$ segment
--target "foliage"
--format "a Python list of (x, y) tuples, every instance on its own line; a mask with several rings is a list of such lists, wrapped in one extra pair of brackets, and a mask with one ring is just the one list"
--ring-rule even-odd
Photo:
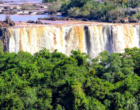
[(48, 11), (51, 11), (49, 12), (54, 11), (55, 12), (61, 9), (62, 4), (61, 0), (57, 0), (56, 2), (49, 6)]
[(140, 0), (100, 0), (102, 1), (98, 0), (43, 0), (43, 2), (53, 2), (51, 6), (50, 5), (48, 9), (50, 12), (54, 12), (61, 11), (63, 15), (65, 15), (69, 17), (80, 18), (86, 18), (90, 20), (94, 20), (108, 22), (122, 22), (123, 19), (127, 17), (127, 18), (131, 18), (131, 20), (135, 20), (140, 19), (139, 14), (140, 9), (138, 8), (140, 5)]
[(122, 19), (120, 18), (123, 18), (125, 17), (125, 13), (120, 11), (121, 10), (110, 10), (112, 11), (108, 11), (106, 15), (106, 19), (109, 23), (110, 22), (117, 20), (118, 22)]
[(135, 14), (137, 19), (140, 20), (140, 10), (139, 12)]
[(0, 39), (0, 54), (1, 54), (5, 53), (3, 51), (3, 43)]
[(21, 110), (53, 110), (51, 109), (60, 110), (138, 110), (140, 107), (140, 49), (136, 48), (130, 49), (126, 48), (124, 53), (120, 54), (118, 53), (112, 53), (111, 55), (106, 51), (100, 53), (96, 58), (92, 59), (92, 64), (89, 64), (88, 60), (91, 60), (88, 55), (79, 51), (72, 51), (69, 57), (61, 53), (56, 50), (52, 53), (45, 49), (44, 49), (39, 52), (32, 55), (29, 53), (20, 51), (19, 53), (12, 53), (6, 52), (0, 53), (0, 106), (2, 110), (12, 110), (16, 109)]
[(32, 10), (36, 9), (36, 6), (31, 4), (22, 4), (21, 7), (22, 10)]
[(42, 0), (43, 3), (47, 3), (45, 2), (49, 3), (47, 2), (51, 3), (57, 1), (55, 0)]

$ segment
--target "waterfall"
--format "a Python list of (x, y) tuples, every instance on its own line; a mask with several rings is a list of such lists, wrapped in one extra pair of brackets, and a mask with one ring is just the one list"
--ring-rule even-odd
[(95, 58), (99, 53), (103, 51), (107, 51), (111, 53), (113, 52), (117, 53), (121, 53), (125, 51), (123, 50), (126, 48), (140, 47), (140, 26), (138, 25), (134, 26), (128, 25), (116, 25), (100, 26), (96, 25), (78, 26), (64, 26), (46, 25), (48, 26), (28, 27), (22, 27), (16, 28), (10, 27), (5, 30), (9, 30), (9, 35), (3, 33), (7, 33), (3, 31), (2, 30), (3, 34), (4, 35), (0, 36), (4, 44), (7, 51), (12, 52), (18, 53), (21, 49), (21, 51), (25, 51), (30, 53), (33, 54), (40, 51), (41, 49), (45, 48), (52, 52), (56, 49), (60, 52), (65, 53), (68, 57), (71, 53), (71, 50), (79, 50), (88, 54), (91, 58)]

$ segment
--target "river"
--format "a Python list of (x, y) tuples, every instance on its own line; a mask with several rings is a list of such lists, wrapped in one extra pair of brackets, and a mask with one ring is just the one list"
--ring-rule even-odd
[[(16, 21), (26, 21), (31, 20), (35, 21), (39, 19), (38, 18), (52, 17), (56, 17), (61, 18), (64, 16), (60, 16), (54, 15), (52, 16), (48, 14), (44, 14), (46, 15), (10, 15), (11, 20)], [(1, 21), (5, 20), (6, 15), (0, 15), (0, 20), (3, 20)]]
[[(42, 0), (1, 0), (5, 2), (4, 4), (22, 4), (26, 2), (27, 3), (28, 2), (29, 3), (33, 2), (31, 3), (42, 3)], [(10, 2), (11, 1), (13, 2)]]
[[(65, 16), (57, 15), (49, 15), (47, 12), (46, 14), (40, 15), (10, 15), (10, 18), (14, 21), (26, 21), (31, 20), (35, 21), (39, 19), (38, 18), (52, 17), (56, 17), (61, 18)], [(38, 3), (42, 3), (42, 0), (1, 0), (4, 1), (4, 4), (9, 5), (9, 6), (15, 4), (32, 3), (30, 4)], [(5, 20), (6, 15), (0, 14), (0, 20)]]

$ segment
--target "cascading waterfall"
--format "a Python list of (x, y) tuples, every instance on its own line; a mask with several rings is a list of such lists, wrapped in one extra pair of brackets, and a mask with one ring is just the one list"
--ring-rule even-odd
[(95, 58), (100, 52), (105, 51), (109, 51), (110, 53), (115, 52), (120, 53), (124, 52), (124, 49), (127, 48), (140, 47), (140, 27), (139, 25), (133, 26), (129, 25), (125, 26), (126, 25), (99, 26), (95, 25), (81, 26), (61, 26), (50, 25), (46, 26), (31, 27), (27, 27), (11, 28), (13, 27), (8, 28), (10, 36), (8, 38), (4, 33), (1, 37), (1, 38), (4, 43), (4, 45), (7, 45), (5, 50), (12, 52), (18, 53), (21, 49), (21, 51), (26, 51), (32, 54), (39, 52), (42, 48), (46, 48), (52, 52), (56, 49), (60, 52), (61, 52), (69, 56), (71, 54), (71, 50), (78, 50), (78, 49), (82, 52), (84, 52), (91, 56), (91, 58)]

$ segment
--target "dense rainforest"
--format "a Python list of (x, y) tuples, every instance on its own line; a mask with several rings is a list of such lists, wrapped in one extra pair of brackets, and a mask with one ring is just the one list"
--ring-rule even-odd
[(50, 11), (60, 11), (65, 15), (69, 17), (80, 18), (86, 18), (90, 20), (94, 20), (106, 22), (124, 22), (122, 19), (126, 18), (127, 20), (126, 21), (136, 22), (136, 21), (140, 20), (140, 0), (43, 0), (43, 2), (53, 2), (53, 3), (49, 8)]
[(136, 48), (131, 49), (127, 48), (124, 53), (114, 53), (110, 54), (106, 51), (100, 53), (96, 58), (92, 59), (86, 54), (79, 51), (72, 51), (69, 57), (61, 53), (56, 50), (52, 53), (45, 49), (44, 49), (39, 52), (32, 55), (30, 53), (19, 51), (21, 52), (15, 53), (4, 52), (0, 48), (0, 109), (3, 110), (139, 110), (140, 108), (140, 49)]

